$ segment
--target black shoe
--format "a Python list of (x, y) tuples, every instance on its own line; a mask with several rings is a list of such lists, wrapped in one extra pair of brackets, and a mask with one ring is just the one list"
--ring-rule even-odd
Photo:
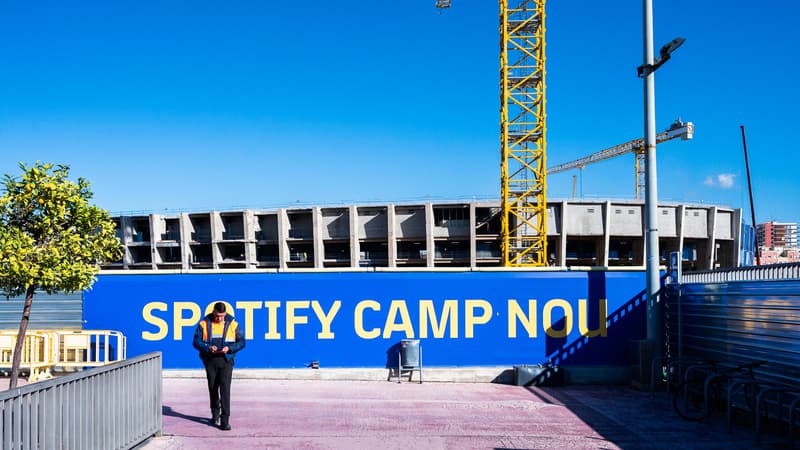
[(219, 429), (225, 431), (231, 430), (231, 427), (228, 421), (227, 420), (223, 420), (220, 424)]
[(220, 415), (218, 411), (212, 411), (212, 416), (210, 420), (209, 418), (209, 424), (213, 426), (217, 426), (219, 424), (220, 420)]

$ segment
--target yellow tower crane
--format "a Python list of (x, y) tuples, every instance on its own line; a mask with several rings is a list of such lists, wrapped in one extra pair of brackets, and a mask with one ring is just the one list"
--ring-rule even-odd
[[(500, 38), (501, 154), (501, 251), (504, 266), (533, 267), (547, 265), (546, 190), (545, 36), (545, 0), (500, 0)], [(437, 8), (450, 8), (450, 0), (436, 0)]]
[[(639, 138), (600, 151), (579, 159), (548, 168), (548, 173), (553, 174), (575, 168), (582, 169), (587, 165), (632, 152), (636, 154), (635, 164), (636, 186), (635, 192), (637, 199), (644, 197), (644, 149), (643, 139)], [(684, 122), (677, 118), (668, 129), (656, 135), (656, 142), (660, 144), (667, 141), (678, 138), (682, 140), (690, 140), (693, 138), (694, 126), (692, 122)], [(575, 194), (574, 179), (573, 180), (573, 198)]]

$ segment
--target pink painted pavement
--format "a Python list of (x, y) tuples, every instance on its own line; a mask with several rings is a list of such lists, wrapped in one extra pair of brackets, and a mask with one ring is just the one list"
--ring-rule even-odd
[(752, 429), (738, 426), (730, 435), (719, 420), (704, 424), (682, 421), (667, 405), (662, 393), (652, 400), (649, 394), (618, 386), (541, 388), (485, 383), (402, 383), (379, 381), (336, 381), (233, 379), (231, 431), (222, 431), (207, 424), (209, 410), (205, 379), (165, 378), (163, 382), (163, 435), (144, 443), (142, 449), (267, 449), (288, 448), (311, 449), (598, 449), (660, 448), (751, 449)]

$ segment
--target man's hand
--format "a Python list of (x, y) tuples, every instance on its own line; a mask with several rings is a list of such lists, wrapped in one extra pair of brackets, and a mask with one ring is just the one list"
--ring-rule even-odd
[(210, 348), (210, 350), (212, 353), (216, 353), (218, 350), (216, 346), (212, 345)]
[(229, 349), (229, 347), (228, 346), (224, 346), (220, 351), (223, 353), (228, 353)]

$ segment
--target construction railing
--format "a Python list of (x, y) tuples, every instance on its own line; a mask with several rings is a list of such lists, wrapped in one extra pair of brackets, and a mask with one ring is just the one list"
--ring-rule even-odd
[(58, 341), (59, 355), (58, 367), (92, 367), (118, 361), (125, 360), (126, 342), (124, 335), (117, 331), (105, 330), (78, 330), (74, 331), (55, 331)]
[[(31, 330), (26, 332), (22, 349), (20, 369), (29, 373), (29, 382), (50, 378), (52, 370), (68, 370), (76, 368), (95, 367), (123, 360), (126, 356), (126, 337), (117, 331), (107, 330)], [(13, 353), (17, 338), (17, 330), (0, 330), (0, 370), (10, 370), (12, 363)]]
[(161, 433), (162, 421), (161, 353), (155, 352), (126, 360), (5, 391), (0, 392), (0, 449), (126, 449), (133, 448), (150, 437)]
[[(23, 342), (20, 368), (29, 371), (29, 380), (33, 381), (46, 377), (58, 358), (57, 342), (53, 338), (50, 333), (44, 332), (31, 331), (27, 333)], [(17, 336), (17, 331), (0, 330), (0, 368), (10, 368), (13, 360), (13, 353)]]

